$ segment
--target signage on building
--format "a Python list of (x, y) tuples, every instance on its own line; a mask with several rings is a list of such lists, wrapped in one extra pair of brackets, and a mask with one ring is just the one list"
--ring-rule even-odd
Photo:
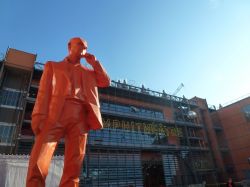
[(208, 160), (202, 159), (195, 159), (194, 161), (193, 159), (192, 165), (193, 163), (193, 168), (196, 169), (211, 169), (212, 168), (211, 164)]
[(164, 135), (168, 137), (170, 136), (183, 137), (183, 132), (181, 128), (175, 127), (169, 127), (164, 125), (160, 123), (149, 123), (141, 122), (129, 121), (114, 119), (107, 118), (103, 118), (104, 128), (121, 129), (140, 132), (156, 134), (166, 134)]

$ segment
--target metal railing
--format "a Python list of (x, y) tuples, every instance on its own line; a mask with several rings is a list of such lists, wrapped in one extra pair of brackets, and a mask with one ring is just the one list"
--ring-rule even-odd
[(117, 82), (113, 80), (111, 82), (111, 87), (113, 87), (128, 90), (132, 92), (141, 93), (147, 95), (153, 96), (156, 97), (160, 97), (168, 100), (172, 100), (178, 102), (180, 102), (193, 105), (197, 105), (196, 101), (187, 99), (183, 97), (183, 98), (168, 94), (164, 92), (160, 92), (151, 90), (147, 88), (147, 89), (143, 87), (139, 87), (131, 85), (124, 83)]

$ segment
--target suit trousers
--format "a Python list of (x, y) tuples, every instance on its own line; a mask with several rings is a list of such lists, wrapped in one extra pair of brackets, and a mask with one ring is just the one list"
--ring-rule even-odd
[(73, 99), (66, 99), (62, 112), (60, 119), (56, 122), (51, 122), (53, 120), (47, 119), (42, 130), (37, 136), (31, 152), (26, 183), (26, 187), (45, 187), (45, 180), (48, 173), (48, 169), (54, 152), (57, 145), (61, 138), (64, 138), (65, 144), (64, 163), (64, 167), (62, 176), (59, 187), (79, 187), (79, 177), (83, 160), (84, 159), (86, 143), (88, 134), (86, 130), (86, 110), (83, 104)]

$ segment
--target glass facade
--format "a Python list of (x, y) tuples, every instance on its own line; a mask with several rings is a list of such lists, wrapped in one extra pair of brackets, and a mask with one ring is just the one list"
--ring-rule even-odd
[(11, 143), (14, 129), (15, 129), (15, 126), (9, 125), (0, 124), (0, 143)]
[(18, 106), (20, 97), (21, 96), (21, 92), (10, 89), (2, 89), (4, 90), (0, 90), (0, 104), (3, 105), (11, 106), (16, 107)]
[(102, 187), (108, 187), (106, 186), (113, 187), (123, 186), (129, 187), (127, 186), (133, 187), (142, 187), (143, 185), (140, 154), (131, 152), (121, 151), (106, 151), (101, 150), (97, 151), (93, 151), (88, 154), (85, 158), (85, 166), (83, 175), (85, 176), (85, 186)]
[(8, 145), (12, 143), (13, 134), (15, 130), (16, 126), (16, 124), (12, 124), (16, 122), (16, 114), (19, 112), (16, 112), (16, 109), (19, 109), (22, 94), (23, 93), (19, 91), (14, 89), (8, 88), (4, 88), (0, 90), (0, 116), (1, 123), (0, 121), (0, 144), (3, 145)]
[[(186, 132), (184, 127), (177, 127), (170, 124), (166, 124), (157, 122), (151, 122), (126, 118), (111, 117), (103, 115), (104, 128), (97, 131), (90, 131), (88, 141), (89, 150), (86, 155), (84, 174), (84, 181), (88, 181), (88, 186), (158, 186), (162, 185), (171, 186), (177, 186), (189, 184), (202, 183), (202, 175), (198, 171), (208, 171), (212, 169), (212, 161), (209, 156), (209, 150), (202, 151), (199, 142), (203, 137), (191, 137), (189, 133), (195, 131), (194, 127)], [(161, 179), (159, 178), (159, 183), (155, 183), (154, 178), (158, 176), (153, 173), (157, 172), (161, 173), (162, 170), (163, 175)], [(189, 144), (191, 142), (198, 142), (193, 145), (195, 149), (192, 149)], [(195, 139), (187, 141), (189, 137)], [(145, 155), (145, 151), (150, 152)], [(198, 136), (196, 133), (191, 135)], [(96, 150), (91, 149), (96, 148)]]
[(168, 126), (161, 123), (152, 123), (141, 121), (136, 121), (127, 119), (123, 119), (115, 118), (111, 119), (107, 117), (103, 117), (104, 127), (106, 127), (102, 129), (97, 131), (90, 131), (89, 136), (89, 144), (94, 145), (118, 146), (121, 147), (147, 147), (151, 148), (162, 147), (170, 146), (175, 144), (177, 145), (186, 146), (187, 142), (185, 141), (184, 130), (182, 127)]
[(192, 169), (191, 171), (188, 171), (188, 169), (187, 165), (185, 165), (183, 156), (182, 158), (181, 156), (182, 151), (181, 153), (172, 153), (164, 154), (163, 157), (164, 169), (165, 167), (164, 174), (167, 187), (168, 186), (176, 186), (188, 184), (194, 184), (195, 182), (194, 175), (191, 173), (193, 173)]
[(162, 155), (163, 159), (164, 167), (164, 174), (167, 187), (168, 186), (181, 186), (186, 184), (190, 184), (201, 183), (204, 178), (204, 175), (208, 175), (205, 173), (213, 170), (213, 166), (211, 158), (208, 153), (199, 151), (182, 150), (180, 151), (169, 151), (167, 152)]
[(128, 105), (113, 103), (102, 101), (101, 104), (101, 111), (104, 113), (113, 113), (123, 115), (123, 116), (126, 115), (134, 117), (136, 117), (150, 119), (164, 120), (164, 116), (162, 112), (160, 111), (155, 110), (151, 109), (148, 109), (141, 107), (136, 106)]

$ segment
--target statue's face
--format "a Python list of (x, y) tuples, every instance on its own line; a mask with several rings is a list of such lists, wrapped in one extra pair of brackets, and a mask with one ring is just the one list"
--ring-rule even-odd
[(75, 39), (71, 40), (69, 48), (69, 51), (70, 55), (81, 56), (85, 54), (87, 49), (87, 46), (79, 39)]

